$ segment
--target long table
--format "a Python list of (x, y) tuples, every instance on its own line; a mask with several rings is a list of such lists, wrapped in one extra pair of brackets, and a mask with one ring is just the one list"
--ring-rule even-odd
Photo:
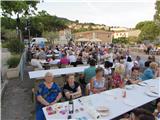
[[(82, 105), (79, 101), (79, 99), (84, 103), (86, 104), (86, 103), (91, 106), (96, 110), (97, 106), (104, 106), (108, 107), (109, 111), (109, 112), (108, 116), (99, 118), (101, 119), (110, 120), (119, 116), (125, 113), (143, 105), (150, 102), (160, 98), (160, 81), (160, 77), (158, 78), (145, 81), (145, 83), (148, 83), (144, 86), (136, 85), (134, 85), (134, 88), (129, 90), (126, 89), (126, 97), (124, 98), (122, 97), (122, 93), (123, 89), (119, 88), (114, 89), (105, 91), (99, 94), (96, 94), (83, 97), (79, 98), (74, 100), (74, 109), (78, 109), (82, 107), (84, 107), (84, 111), (83, 111), (76, 113), (74, 111), (74, 114), (72, 116), (73, 119), (77, 119), (80, 118), (85, 117), (89, 120), (89, 119), (93, 119), (88, 113), (85, 109), (84, 105)], [(44, 107), (43, 110), (45, 116), (47, 120), (66, 120), (68, 115), (67, 113), (63, 115), (61, 113), (57, 112), (57, 113), (52, 115), (48, 115), (47, 110), (46, 112), (46, 107)], [(159, 94), (153, 97), (147, 95), (146, 92), (150, 91), (151, 88), (155, 88), (156, 92), (158, 92)], [(55, 105), (50, 106), (54, 109), (57, 106), (61, 106), (61, 110), (62, 109), (67, 106), (68, 106), (68, 102), (61, 102), (63, 103), (58, 103)]]
[[(80, 73), (84, 71), (85, 69), (89, 67), (90, 66), (80, 66), (78, 67), (73, 67), (65, 68), (55, 69), (45, 70), (41, 70), (33, 71), (29, 72), (29, 75), (30, 79), (37, 78), (43, 78), (47, 72), (51, 72), (54, 76), (58, 75), (67, 74), (76, 73)], [(103, 67), (103, 65), (99, 65), (102, 67)]]

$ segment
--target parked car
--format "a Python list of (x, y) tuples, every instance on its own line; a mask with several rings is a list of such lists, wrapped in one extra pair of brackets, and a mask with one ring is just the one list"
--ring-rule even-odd
[(37, 38), (32, 38), (30, 42), (30, 46), (32, 47), (33, 45), (38, 44), (38, 45), (42, 43), (42, 42), (45, 43), (47, 42), (47, 39), (45, 38), (39, 37), (35, 37)]

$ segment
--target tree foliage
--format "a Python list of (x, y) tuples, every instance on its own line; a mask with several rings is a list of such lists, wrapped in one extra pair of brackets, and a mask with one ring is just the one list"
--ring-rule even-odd
[[(68, 28), (68, 26), (67, 26), (70, 22), (69, 20), (64, 18), (60, 18), (56, 16), (52, 16), (50, 15), (45, 11), (40, 11), (42, 12), (38, 12), (38, 14), (34, 16), (32, 16), (27, 19), (25, 18), (27, 17), (21, 17), (20, 20), (21, 21), (19, 25), (19, 28), (22, 30), (23, 36), (28, 35), (28, 31), (25, 29), (27, 26), (27, 21), (29, 21), (29, 25), (28, 27), (30, 30), (31, 36), (41, 36), (44, 31), (55, 31), (53, 32), (61, 30)], [(2, 17), (1, 21), (2, 23), (2, 27), (6, 28), (7, 29), (15, 29), (16, 27), (16, 20), (11, 18), (6, 17)]]
[(16, 30), (9, 29), (5, 29), (3, 26), (1, 29), (1, 39), (4, 40), (6, 41), (4, 42), (9, 42), (11, 40), (17, 39), (17, 35)]
[(22, 53), (24, 48), (24, 43), (19, 40), (11, 40), (8, 44), (7, 46), (10, 52), (17, 54)]
[(112, 43), (117, 43), (124, 44), (122, 43), (126, 44), (129, 43), (128, 38), (124, 37), (119, 37), (121, 38), (114, 39), (113, 38)]
[(7, 63), (9, 68), (13, 68), (17, 67), (20, 61), (20, 55), (15, 55), (13, 56), (7, 60)]
[(60, 39), (58, 38), (59, 36), (58, 32), (52, 32), (54, 31), (50, 32), (46, 31), (45, 32), (44, 31), (42, 35), (44, 38), (48, 38), (46, 39), (48, 40), (50, 44), (54, 44), (56, 40)]
[(18, 0), (20, 1), (1, 1), (2, 15), (5, 16), (10, 16), (14, 14), (12, 13), (16, 14), (20, 14), (27, 15), (35, 12), (33, 11), (38, 9), (36, 7), (36, 6), (38, 2), (37, 0), (27, 1), (22, 1)]
[(135, 28), (141, 30), (142, 30), (143, 27), (149, 24), (152, 24), (154, 22), (152, 21), (141, 21), (143, 22), (139, 22), (136, 26)]
[(154, 17), (154, 20), (159, 23), (160, 26), (160, 1), (157, 0), (155, 5), (157, 6), (155, 8), (156, 10)]
[(153, 21), (143, 21), (145, 22), (141, 22), (136, 25), (136, 28), (141, 30), (141, 32), (139, 36), (139, 40), (151, 40), (151, 41), (156, 39), (156, 38), (160, 33), (160, 27), (158, 27), (156, 23)]

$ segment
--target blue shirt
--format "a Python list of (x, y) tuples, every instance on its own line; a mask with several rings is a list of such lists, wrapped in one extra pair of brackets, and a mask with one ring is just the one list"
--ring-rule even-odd
[[(50, 89), (45, 86), (44, 82), (43, 82), (39, 85), (38, 90), (36, 94), (36, 96), (42, 96), (46, 101), (50, 103), (54, 101), (55, 101), (56, 98), (61, 91), (60, 87), (55, 83), (53, 83), (51, 88)], [(43, 106), (43, 105), (39, 103), (38, 104), (38, 105), (41, 109)]]
[(45, 46), (45, 44), (42, 40), (40, 44), (39, 43), (40, 48), (44, 48)]
[(153, 79), (155, 74), (155, 73), (151, 68), (147, 68), (144, 72), (142, 76), (141, 77), (142, 80), (145, 81), (143, 80)]

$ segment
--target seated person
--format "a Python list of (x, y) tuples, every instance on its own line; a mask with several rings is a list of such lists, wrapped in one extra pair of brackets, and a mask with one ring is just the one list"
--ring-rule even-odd
[(112, 69), (111, 68), (113, 65), (114, 64), (108, 61), (105, 61), (104, 68), (104, 77), (106, 78), (106, 82), (108, 82), (108, 87), (109, 89), (112, 85)]
[(36, 54), (34, 54), (32, 59), (31, 60), (31, 64), (33, 67), (37, 67), (39, 69), (43, 69), (43, 68), (39, 60), (36, 56)]
[(82, 96), (81, 88), (79, 83), (74, 81), (76, 80), (75, 79), (74, 74), (71, 74), (67, 76), (67, 82), (64, 86), (63, 89), (64, 95), (67, 100), (71, 99), (69, 98), (72, 97), (74, 99), (79, 97)]
[(131, 72), (131, 76), (129, 76), (128, 80), (128, 84), (136, 84), (140, 82), (141, 82), (140, 73), (139, 74), (140, 69), (137, 67), (133, 67)]
[(38, 88), (36, 94), (37, 101), (36, 110), (36, 120), (44, 120), (45, 118), (45, 116), (44, 116), (42, 108), (46, 106), (52, 105), (58, 102), (61, 98), (62, 97), (61, 90), (58, 85), (54, 82), (52, 73), (48, 72), (45, 75), (44, 82), (41, 83)]
[(90, 84), (90, 93), (92, 94), (93, 93), (94, 94), (99, 93), (106, 90), (107, 89), (106, 86), (106, 82), (104, 77), (103, 76), (104, 72), (103, 68), (99, 67), (97, 68), (96, 69), (96, 76), (91, 79)]
[(119, 120), (156, 120), (153, 114), (151, 113), (147, 110), (140, 108), (136, 108), (138, 109), (133, 110), (130, 114), (129, 118), (123, 118)]
[(157, 108), (155, 110), (153, 114), (156, 118), (160, 119), (160, 100), (157, 104)]
[(91, 83), (90, 82), (90, 81), (96, 74), (96, 61), (93, 59), (91, 59), (89, 63), (91, 65), (89, 67), (84, 70), (84, 74), (85, 84)]
[(159, 62), (155, 75), (155, 77), (160, 77), (160, 64)]
[(50, 61), (48, 62), (52, 65), (54, 65), (59, 64), (60, 60), (61, 59), (56, 59), (54, 55), (53, 55)]
[(158, 67), (158, 64), (155, 62), (151, 62), (148, 68), (146, 68), (146, 69), (141, 77), (142, 80), (145, 81), (143, 80), (154, 79), (155, 78), (155, 74)]
[(60, 64), (66, 66), (64, 65), (69, 65), (69, 59), (67, 58), (67, 54), (64, 54), (62, 58), (60, 60)]
[(112, 76), (112, 87), (114, 88), (123, 87), (123, 82), (122, 77), (124, 77), (120, 75), (122, 75), (122, 71), (124, 71), (124, 69), (122, 69), (122, 67), (118, 65), (117, 67), (116, 65), (114, 72)]
[(70, 52), (70, 56), (69, 54), (68, 58), (69, 59), (71, 66), (72, 64), (75, 68), (77, 65), (76, 61), (77, 61), (76, 55), (72, 52)]
[(140, 108), (138, 109), (133, 110), (133, 111), (130, 116), (130, 119), (128, 120), (156, 120), (152, 113), (151, 113), (148, 111), (144, 109)]
[(114, 64), (108, 61), (105, 61), (104, 68), (105, 66), (104, 73), (106, 75), (111, 75), (112, 73), (112, 69), (111, 68), (113, 65)]

